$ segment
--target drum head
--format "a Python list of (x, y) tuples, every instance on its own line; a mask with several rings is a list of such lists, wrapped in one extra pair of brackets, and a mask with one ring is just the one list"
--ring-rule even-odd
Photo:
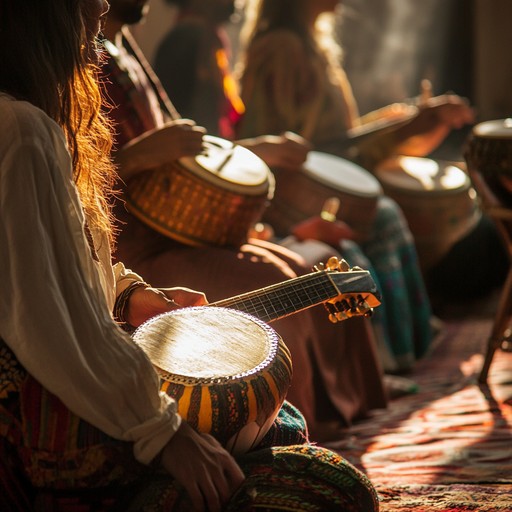
[(179, 309), (157, 316), (140, 326), (133, 335), (133, 339), (146, 353), (163, 378), (172, 382), (180, 382), (184, 384), (210, 384), (241, 379), (261, 371), (271, 364), (277, 354), (280, 337), (270, 326), (251, 315), (228, 308), (202, 306)]
[(348, 193), (356, 196), (374, 198), (382, 195), (382, 189), (380, 184), (376, 178), (366, 170), (358, 165), (352, 162), (333, 155), (314, 151), (310, 151), (308, 155), (307, 159), (304, 165), (304, 173), (318, 182), (330, 187), (335, 190)]
[(391, 188), (412, 193), (447, 194), (470, 188), (470, 180), (466, 173), (460, 168), (450, 163), (421, 157), (399, 157), (383, 163), (376, 171), (376, 175), (386, 189)]
[(473, 134), (477, 137), (485, 138), (508, 139), (512, 138), (512, 118), (507, 118), (505, 119), (494, 120), (483, 122), (478, 124), (473, 127)]
[(192, 173), (208, 182), (234, 192), (249, 195), (260, 195), (265, 193), (273, 181), (272, 174), (265, 162), (248, 149), (221, 138), (210, 136), (204, 136), (205, 153), (195, 157), (185, 157), (180, 159), (179, 163)]

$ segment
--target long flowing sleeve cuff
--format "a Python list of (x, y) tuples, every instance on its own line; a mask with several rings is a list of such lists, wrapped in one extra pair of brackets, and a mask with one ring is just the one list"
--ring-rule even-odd
[(144, 464), (150, 464), (176, 432), (181, 425), (182, 419), (176, 412), (176, 402), (162, 391), (160, 394), (168, 399), (161, 400), (164, 404), (167, 400), (168, 406), (166, 412), (157, 418), (148, 421), (126, 432), (126, 436), (128, 440), (135, 440), (133, 449), (135, 458), (140, 462)]

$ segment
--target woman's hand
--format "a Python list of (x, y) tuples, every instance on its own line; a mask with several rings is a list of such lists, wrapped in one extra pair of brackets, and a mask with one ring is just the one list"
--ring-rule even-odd
[(242, 483), (246, 477), (232, 456), (211, 435), (198, 433), (183, 421), (180, 427), (161, 452), (161, 464), (187, 491), (191, 499), (195, 511), (220, 512), (229, 499)]
[(126, 319), (131, 326), (137, 327), (149, 319), (159, 314), (183, 307), (206, 305), (207, 301), (204, 293), (184, 288), (168, 288), (158, 289), (149, 287), (147, 288), (139, 287), (134, 290), (130, 296), (127, 308)]
[(419, 107), (418, 114), (411, 121), (395, 130), (397, 145), (394, 153), (412, 156), (425, 156), (432, 152), (440, 145), (453, 129), (460, 129), (466, 125), (474, 123), (475, 118), (473, 110), (464, 99), (456, 95), (448, 94), (427, 99)]
[(344, 222), (339, 220), (331, 221), (325, 220), (320, 216), (313, 216), (292, 227), (291, 232), (299, 241), (310, 239), (318, 240), (328, 244), (335, 248), (339, 248), (339, 243), (345, 239), (356, 239), (356, 233)]
[(116, 154), (119, 175), (125, 180), (142, 171), (152, 169), (186, 156), (195, 156), (203, 152), (203, 137), (206, 132), (205, 128), (196, 125), (192, 120), (180, 119), (168, 123), (161, 127), (151, 130), (132, 140)]
[(237, 141), (238, 144), (245, 147), (250, 150), (258, 156), (271, 168), (277, 168), (291, 170), (299, 170), (305, 161), (308, 153), (311, 147), (308, 141), (295, 133), (290, 132), (286, 132), (280, 135), (266, 135)]

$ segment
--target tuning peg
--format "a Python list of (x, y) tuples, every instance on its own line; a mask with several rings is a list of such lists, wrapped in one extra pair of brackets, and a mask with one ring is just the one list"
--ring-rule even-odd
[(342, 321), (347, 319), (349, 318), (349, 314), (346, 313), (348, 312), (341, 311), (339, 312), (337, 312), (335, 316), (338, 321)]
[[(324, 263), (323, 262), (319, 262), (319, 263), (313, 266), (313, 271), (319, 272), (325, 270), (326, 267)], [(330, 269), (328, 270), (333, 270), (331, 269)]]
[(363, 299), (361, 299), (357, 304), (356, 308), (358, 313), (364, 316), (368, 311), (369, 310), (371, 309), (368, 303)]
[(339, 268), (339, 261), (337, 257), (335, 256), (333, 256), (328, 259), (326, 266), (328, 270), (338, 270)]
[(339, 263), (339, 267), (340, 271), (345, 272), (351, 270), (351, 268), (347, 261), (344, 259), (342, 259)]

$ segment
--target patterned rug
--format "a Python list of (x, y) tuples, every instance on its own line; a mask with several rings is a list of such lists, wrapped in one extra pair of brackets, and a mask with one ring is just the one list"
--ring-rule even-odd
[(419, 364), (411, 376), (419, 385), (419, 392), (393, 401), (387, 410), (377, 412), (369, 419), (350, 428), (343, 439), (329, 445), (369, 475), (381, 497), (381, 512), (412, 512), (441, 511), (446, 512), (479, 511), (483, 512), (512, 511), (512, 353), (497, 351), (491, 369), (488, 387), (479, 385), (477, 379), (482, 363), (484, 348), (491, 326), (489, 318), (467, 321), (449, 321), (438, 338), (432, 353)]

